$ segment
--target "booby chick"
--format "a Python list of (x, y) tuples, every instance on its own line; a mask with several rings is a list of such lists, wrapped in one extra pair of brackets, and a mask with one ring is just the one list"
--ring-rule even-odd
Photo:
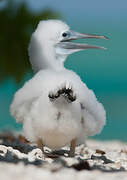
[(72, 40), (89, 38), (93, 38), (106, 39), (106, 36), (93, 35), (80, 33), (70, 30), (69, 26), (65, 23), (59, 20), (46, 20), (40, 22), (32, 36), (29, 47), (29, 55), (31, 64), (33, 69), (36, 73), (32, 79), (25, 83), (23, 87), (17, 91), (15, 95), (12, 103), (10, 109), (11, 115), (15, 118), (18, 123), (23, 123), (23, 128), (25, 136), (28, 140), (32, 142), (36, 142), (43, 152), (43, 146), (46, 146), (52, 149), (58, 149), (65, 146), (65, 145), (70, 144), (70, 156), (74, 156), (75, 152), (75, 146), (79, 144), (83, 143), (88, 136), (92, 136), (101, 132), (106, 120), (105, 111), (101, 103), (98, 102), (92, 90), (88, 89), (85, 83), (81, 81), (80, 77), (74, 72), (65, 68), (64, 63), (68, 55), (78, 51), (92, 48), (99, 49), (103, 49), (105, 48), (92, 45), (76, 43), (72, 42)]

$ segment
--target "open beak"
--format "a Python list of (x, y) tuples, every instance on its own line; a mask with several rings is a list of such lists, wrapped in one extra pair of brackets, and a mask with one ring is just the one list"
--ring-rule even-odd
[(100, 39), (106, 39), (106, 40), (110, 39), (105, 36), (97, 35), (89, 34), (81, 33), (73, 31), (69, 31), (69, 36), (68, 36), (65, 38), (59, 43), (58, 44), (60, 48), (61, 48), (75, 52), (80, 50), (91, 49), (103, 49), (105, 50), (106, 48), (100, 46), (85, 44), (71, 42), (72, 40), (83, 39), (91, 38)]

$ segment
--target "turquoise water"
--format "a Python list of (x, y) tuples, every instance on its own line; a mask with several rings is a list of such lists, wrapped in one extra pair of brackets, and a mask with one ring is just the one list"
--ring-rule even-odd
[[(99, 50), (91, 50), (79, 52), (72, 55), (67, 59), (65, 66), (68, 68), (73, 70), (79, 74), (83, 81), (87, 83), (88, 87), (94, 90), (95, 93), (98, 98), (103, 104), (106, 110), (107, 114), (107, 123), (103, 131), (100, 135), (96, 136), (96, 138), (103, 139), (114, 139), (127, 140), (127, 89), (127, 44), (126, 46), (127, 40), (127, 26), (123, 23), (119, 26), (114, 26), (108, 23), (104, 25), (94, 26), (85, 26), (88, 28), (85, 28), (80, 25), (77, 30), (84, 32), (91, 33), (95, 32), (99, 34), (103, 34), (110, 37), (110, 41), (98, 40), (92, 40), (86, 41), (93, 44), (103, 45), (109, 49), (105, 51)], [(10, 79), (4, 82), (0, 86), (0, 129), (21, 129), (21, 125), (16, 124), (15, 120), (10, 116), (9, 111), (9, 107), (12, 100), (13, 95), (17, 89), (21, 87), (24, 82), (32, 76), (29, 75), (21, 84), (17, 86), (14, 81)]]

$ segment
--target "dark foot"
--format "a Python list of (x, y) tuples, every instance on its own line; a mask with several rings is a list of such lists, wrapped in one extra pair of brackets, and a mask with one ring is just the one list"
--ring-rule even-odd
[(53, 101), (57, 99), (58, 97), (63, 96), (68, 102), (72, 102), (76, 100), (76, 95), (74, 95), (74, 93), (72, 89), (73, 88), (66, 88), (66, 86), (62, 88), (57, 91), (56, 93), (50, 92), (49, 95), (50, 100)]

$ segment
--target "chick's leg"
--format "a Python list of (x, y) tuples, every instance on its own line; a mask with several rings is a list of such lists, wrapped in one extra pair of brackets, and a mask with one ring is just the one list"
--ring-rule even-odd
[(44, 154), (43, 142), (42, 139), (38, 139), (37, 144), (39, 149), (41, 149), (43, 154)]
[(73, 139), (71, 142), (69, 155), (70, 157), (74, 157), (75, 153), (76, 141), (76, 139)]

